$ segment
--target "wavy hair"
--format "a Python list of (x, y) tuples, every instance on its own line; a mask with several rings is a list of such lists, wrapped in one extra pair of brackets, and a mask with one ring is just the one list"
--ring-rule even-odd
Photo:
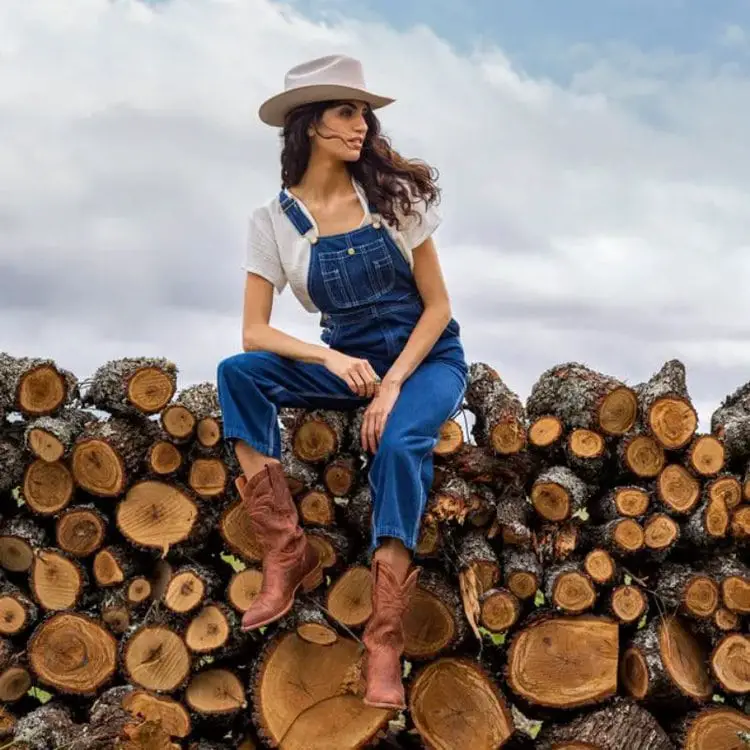
[[(368, 127), (359, 160), (347, 164), (350, 173), (362, 186), (368, 200), (385, 221), (400, 229), (400, 220), (416, 212), (413, 206), (421, 200), (428, 206), (432, 203), (439, 202), (440, 190), (437, 185), (438, 170), (421, 160), (405, 158), (392, 148), (389, 138), (382, 134), (379, 119), (368, 107), (364, 116)], [(299, 184), (307, 168), (311, 151), (311, 144), (307, 133), (310, 125), (317, 125), (326, 110), (347, 102), (341, 101), (324, 101), (300, 106), (289, 112), (282, 130), (281, 173), (282, 187), (287, 188)]]

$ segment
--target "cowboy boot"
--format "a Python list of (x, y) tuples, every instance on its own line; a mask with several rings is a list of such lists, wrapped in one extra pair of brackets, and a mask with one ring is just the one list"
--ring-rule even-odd
[(372, 614), (363, 633), (363, 642), (366, 648), (365, 672), (366, 684), (364, 703), (368, 706), (401, 710), (406, 707), (402, 675), (401, 657), (404, 649), (404, 638), (403, 617), (415, 589), (421, 568), (414, 568), (403, 583), (399, 583), (391, 567), (380, 560), (374, 560), (372, 574)]
[(277, 620), (291, 609), (297, 589), (301, 587), (306, 593), (322, 583), (322, 565), (318, 554), (300, 527), (297, 509), (291, 496), (281, 463), (267, 465), (238, 488), (249, 515), (251, 529), (262, 550), (262, 582), (260, 591), (243, 615), (242, 630), (254, 630)]

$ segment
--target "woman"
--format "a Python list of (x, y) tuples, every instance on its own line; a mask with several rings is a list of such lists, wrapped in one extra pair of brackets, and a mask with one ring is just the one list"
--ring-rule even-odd
[[(259, 117), (268, 125), (283, 128), (281, 194), (253, 212), (247, 254), (243, 330), (243, 351), (220, 362), (217, 376), (226, 439), (232, 440), (244, 475), (236, 481), (263, 552), (263, 588), (243, 616), (243, 629), (255, 629), (277, 620), (291, 608), (297, 589), (309, 591), (321, 582), (321, 565), (302, 529), (280, 462), (279, 406), (351, 410), (366, 405), (361, 432), (362, 447), (373, 454), (369, 474), (372, 503), (372, 614), (364, 630), (366, 705), (396, 709), (405, 708), (400, 661), (403, 651), (402, 618), (420, 574), (411, 562), (433, 473), (432, 453), (442, 424), (460, 408), (466, 387), (467, 365), (431, 236), (440, 221), (434, 205), (439, 193), (425, 164), (404, 159), (389, 147), (373, 111), (395, 100), (367, 91), (359, 61), (337, 54), (309, 61), (287, 72), (285, 90), (262, 104)], [(305, 310), (322, 313), (322, 346), (301, 341), (269, 325), (274, 289), (280, 292), (288, 284)]]

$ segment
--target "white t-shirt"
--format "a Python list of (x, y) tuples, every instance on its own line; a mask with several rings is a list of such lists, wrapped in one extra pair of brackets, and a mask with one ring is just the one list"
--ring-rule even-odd
[[(251, 216), (245, 262), (242, 267), (245, 271), (255, 273), (272, 282), (279, 295), (288, 283), (294, 295), (308, 312), (314, 313), (319, 312), (308, 293), (307, 282), (311, 248), (311, 240), (319, 235), (314, 219), (301, 200), (291, 195), (311, 222), (312, 228), (304, 237), (299, 233), (289, 218), (281, 211), (279, 199), (277, 194), (272, 200), (254, 210)], [(397, 229), (379, 217), (375, 217), (370, 213), (366, 196), (362, 187), (356, 180), (351, 179), (365, 213), (362, 225), (372, 223), (373, 218), (380, 219), (409, 264), (413, 268), (413, 250), (432, 234), (439, 225), (442, 217), (434, 204), (425, 210), (423, 201), (414, 208), (422, 218), (421, 223), (416, 213), (401, 220), (401, 230)]]

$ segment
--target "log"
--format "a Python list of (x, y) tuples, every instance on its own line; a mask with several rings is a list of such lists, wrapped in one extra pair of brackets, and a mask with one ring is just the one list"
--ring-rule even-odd
[(682, 528), (685, 541), (698, 549), (717, 544), (725, 538), (729, 529), (730, 521), (730, 515), (725, 500), (721, 495), (704, 493), (704, 498), (701, 503), (692, 514)]
[(636, 585), (624, 584), (612, 588), (609, 600), (609, 612), (623, 625), (632, 625), (639, 622), (647, 613), (649, 608), (648, 599), (642, 588)]
[(572, 561), (552, 566), (545, 571), (545, 600), (558, 610), (570, 614), (579, 614), (592, 608), (596, 601), (597, 593), (593, 582), (579, 563)]
[(692, 634), (681, 618), (670, 616), (654, 618), (645, 627), (634, 634), (622, 657), (620, 673), (623, 688), (627, 694), (637, 700), (653, 704), (665, 703), (675, 705), (700, 703), (711, 698), (713, 686), (706, 664), (707, 656), (702, 645)]
[[(283, 737), (285, 750), (306, 750), (313, 747), (362, 748), (372, 742), (384, 728), (389, 717), (389, 710), (366, 707), (360, 697), (348, 688), (361, 657), (357, 642), (343, 636), (329, 646), (308, 643), (294, 632), (279, 634), (270, 639), (254, 663), (250, 679), (253, 720), (259, 735), (270, 747), (279, 747)], [(359, 680), (354, 679), (355, 687), (360, 688)], [(341, 717), (333, 723), (329, 717)]]
[(66, 464), (61, 461), (48, 462), (41, 459), (37, 459), (26, 466), (21, 487), (21, 496), (25, 504), (30, 511), (39, 516), (53, 516), (68, 506), (73, 499), (75, 491), (75, 484), (72, 473)]
[(747, 744), (740, 736), (750, 734), (750, 716), (732, 708), (723, 706), (707, 708), (693, 713), (678, 722), (673, 734), (675, 744), (684, 750), (743, 750), (743, 743)]
[(508, 687), (522, 700), (532, 708), (572, 709), (596, 704), (614, 696), (617, 691), (618, 650), (619, 646), (618, 626), (612, 619), (593, 615), (541, 617), (522, 628), (513, 638), (509, 649), (506, 676)]
[(16, 648), (12, 642), (5, 638), (0, 638), (0, 701), (11, 703), (17, 701), (25, 695), (31, 686), (32, 681), (28, 670), (24, 653)]
[(645, 488), (635, 485), (622, 485), (607, 491), (597, 498), (593, 505), (592, 512), (597, 521), (609, 521), (624, 517), (639, 519), (647, 513), (651, 503), (651, 493)]
[(15, 516), (0, 525), (0, 564), (5, 570), (15, 573), (22, 573), (28, 571), (32, 565), (35, 551), (45, 544), (46, 538), (45, 531), (31, 518), (24, 516)]
[(720, 592), (718, 584), (710, 577), (688, 565), (672, 562), (663, 565), (659, 570), (655, 588), (655, 593), (670, 609), (677, 610), (688, 617), (698, 619), (711, 617), (720, 605)]
[(711, 415), (711, 430), (723, 443), (728, 461), (735, 462), (746, 460), (750, 450), (750, 409), (746, 406), (737, 405), (733, 406), (722, 406)]
[(666, 512), (678, 516), (690, 515), (698, 504), (701, 494), (701, 486), (697, 479), (684, 467), (678, 464), (668, 464), (659, 474), (656, 484), (656, 494)]
[(632, 700), (617, 698), (612, 704), (576, 718), (567, 724), (544, 726), (537, 739), (535, 747), (539, 750), (584, 750), (588, 748), (603, 750), (675, 750), (675, 746), (653, 715)]
[(154, 427), (152, 422), (144, 419), (127, 419), (120, 417), (113, 417), (106, 421), (93, 421), (88, 423), (79, 435), (71, 452), (70, 467), (76, 484), (92, 495), (111, 498), (119, 496), (132, 484), (144, 463), (148, 450), (154, 439)]
[(78, 558), (84, 558), (90, 556), (102, 546), (107, 532), (108, 522), (107, 516), (92, 504), (85, 504), (66, 509), (57, 517), (55, 530), (57, 546), (66, 553)]
[(176, 402), (172, 402), (160, 410), (159, 416), (161, 428), (168, 435), (170, 439), (179, 444), (188, 442), (192, 440), (197, 424), (195, 417), (189, 409), (183, 405)]
[[(345, 497), (351, 493), (359, 480), (359, 471), (356, 458), (353, 454), (341, 454), (329, 462), (323, 470), (321, 477), (323, 484), (328, 492), (334, 497)], [(315, 475), (307, 475), (302, 483), (306, 486), (311, 486), (315, 481)]]
[(676, 359), (670, 359), (638, 390), (639, 410), (644, 423), (664, 448), (674, 450), (685, 447), (692, 439), (696, 431), (698, 420), (697, 414), (690, 400), (686, 383), (685, 370), (683, 363)]
[(117, 642), (108, 629), (92, 617), (77, 612), (59, 612), (52, 615), (36, 627), (28, 642), (28, 654), (30, 667), (40, 682), (61, 693), (76, 695), (95, 695), (115, 674), (117, 667)]
[(16, 357), (0, 351), (0, 422), (5, 416), (7, 412), (17, 411), (27, 417), (36, 417), (56, 414), (65, 406), (79, 396), (78, 381), (74, 374), (57, 366), (52, 359), (28, 357)]
[(615, 561), (611, 554), (603, 548), (594, 548), (588, 552), (583, 561), (583, 568), (588, 577), (598, 586), (602, 586), (614, 582), (617, 574), (617, 566)]
[(146, 456), (146, 464), (150, 472), (156, 476), (167, 477), (176, 475), (183, 467), (185, 462), (185, 458), (179, 447), (170, 439), (165, 437), (156, 437), (148, 449)]
[(192, 415), (196, 423), (195, 432), (195, 437), (198, 443), (208, 449), (219, 444), (222, 435), (223, 421), (216, 385), (212, 382), (204, 381), (181, 389), (173, 401), (186, 408)]
[(120, 660), (124, 674), (131, 683), (150, 691), (172, 693), (185, 686), (191, 673), (191, 656), (183, 637), (172, 627), (167, 624), (157, 623), (141, 625), (126, 635), (120, 642)]
[(723, 604), (727, 609), (740, 615), (750, 614), (750, 568), (734, 556), (723, 556), (711, 560), (704, 567), (705, 572), (719, 582)]
[(506, 547), (502, 553), (502, 563), (503, 579), (508, 589), (521, 600), (533, 598), (543, 581), (543, 570), (539, 560), (533, 551), (518, 548)]
[(364, 625), (372, 612), (371, 598), (372, 594), (372, 581), (370, 569), (363, 565), (352, 565), (336, 580), (329, 587), (326, 594), (326, 609), (335, 620), (349, 628), (358, 628)]
[(54, 611), (74, 608), (80, 601), (88, 583), (88, 578), (85, 568), (77, 561), (60, 550), (52, 548), (45, 548), (35, 552), (34, 558), (30, 571), (29, 585), (35, 601), (46, 611)]
[(566, 466), (555, 466), (544, 471), (537, 478), (532, 487), (531, 494), (532, 505), (540, 517), (549, 521), (558, 522), (566, 520), (584, 508), (590, 494), (590, 490), (584, 482)]
[(95, 415), (82, 409), (70, 407), (62, 410), (58, 416), (44, 416), (29, 420), (24, 426), (24, 445), (30, 454), (44, 461), (52, 463), (61, 460), (68, 455), (78, 436), (89, 421), (96, 419)]
[(622, 558), (631, 556), (642, 550), (645, 544), (645, 534), (642, 526), (632, 518), (621, 518), (601, 525), (589, 527), (589, 533), (593, 544), (604, 548), (617, 558)]
[(528, 434), (528, 440), (530, 448), (539, 450), (545, 453), (551, 453), (555, 446), (559, 446), (564, 433), (564, 427), (560, 418), (550, 414), (544, 414), (533, 419), (529, 427)]
[(684, 459), (687, 468), (699, 476), (704, 477), (713, 477), (718, 475), (724, 467), (726, 462), (726, 452), (722, 441), (713, 434), (697, 434), (685, 451)]
[(98, 551), (93, 558), (92, 570), (97, 585), (103, 587), (116, 586), (135, 575), (141, 568), (142, 562), (134, 551), (122, 545), (109, 545)]
[(730, 524), (730, 532), (732, 537), (737, 545), (747, 544), (750, 543), (750, 505), (744, 505), (744, 506), (733, 509)]
[(570, 432), (565, 443), (565, 452), (567, 459), (567, 465), (580, 476), (589, 480), (595, 480), (607, 467), (610, 457), (608, 447), (604, 436), (594, 431), (581, 428), (576, 428)]
[(517, 453), (524, 449), (527, 442), (525, 409), (519, 397), (505, 384), (496, 370), (483, 363), (471, 363), (469, 369), (466, 401), (475, 418), (472, 434), (478, 445), (490, 448), (496, 455), (509, 455)]
[(248, 704), (245, 693), (245, 688), (242, 681), (235, 671), (225, 668), (207, 668), (192, 675), (185, 690), (184, 699), (187, 707), (202, 719), (233, 718), (246, 709)]
[(126, 357), (107, 362), (99, 367), (92, 376), (90, 386), (81, 399), (83, 406), (93, 406), (100, 410), (123, 417), (137, 417), (159, 413), (172, 399), (176, 390), (177, 366), (163, 357)]
[(349, 426), (350, 416), (348, 412), (317, 409), (317, 410), (302, 410), (296, 414), (296, 418), (289, 427), (292, 436), (291, 443), (293, 454), (300, 460), (313, 464), (326, 463), (346, 445), (346, 437), (349, 432)]
[(669, 553), (676, 546), (681, 538), (682, 530), (678, 523), (672, 518), (664, 513), (653, 513), (646, 518), (643, 523), (644, 539), (644, 545), (653, 560), (663, 560)]
[(0, 636), (17, 636), (26, 631), (35, 624), (38, 618), (38, 607), (21, 589), (9, 582), (3, 580), (0, 584)]
[(288, 631), (294, 630), (301, 639), (322, 646), (332, 645), (338, 638), (338, 633), (325, 616), (319, 603), (319, 597), (316, 596), (306, 600), (297, 600), (289, 614), (280, 621), (279, 626)]
[(750, 637), (739, 633), (730, 633), (722, 637), (714, 648), (710, 656), (710, 664), (711, 672), (722, 689), (729, 694), (750, 694)]
[(581, 363), (569, 362), (554, 366), (543, 373), (532, 387), (526, 406), (529, 418), (533, 420), (548, 415), (556, 416), (567, 430), (582, 428), (617, 436), (625, 433), (634, 425), (637, 414), (637, 399), (634, 391), (619, 380), (595, 371)]
[(716, 477), (709, 480), (704, 484), (704, 493), (711, 498), (716, 497), (721, 497), (725, 502), (728, 509), (731, 510), (740, 504), (744, 500), (748, 500), (744, 496), (744, 490), (739, 477), (728, 472), (724, 472)]
[[(515, 730), (512, 714), (504, 697), (491, 677), (478, 663), (464, 658), (444, 657), (424, 666), (417, 672), (409, 691), (409, 710), (418, 733), (427, 747), (455, 748), (468, 747), (491, 750), (505, 746)], [(457, 721), (445, 707), (457, 702), (461, 707), (461, 720)]]
[(297, 500), (301, 523), (305, 526), (318, 526), (329, 527), (335, 525), (335, 507), (333, 498), (322, 485), (301, 492)]
[(483, 627), (494, 633), (506, 633), (517, 623), (521, 615), (521, 602), (510, 590), (502, 587), (486, 590), (479, 598), (479, 621)]
[(617, 445), (617, 457), (619, 467), (624, 476), (633, 475), (639, 479), (649, 479), (658, 476), (665, 466), (666, 458), (663, 446), (659, 443), (653, 435), (634, 429), (622, 436)]

